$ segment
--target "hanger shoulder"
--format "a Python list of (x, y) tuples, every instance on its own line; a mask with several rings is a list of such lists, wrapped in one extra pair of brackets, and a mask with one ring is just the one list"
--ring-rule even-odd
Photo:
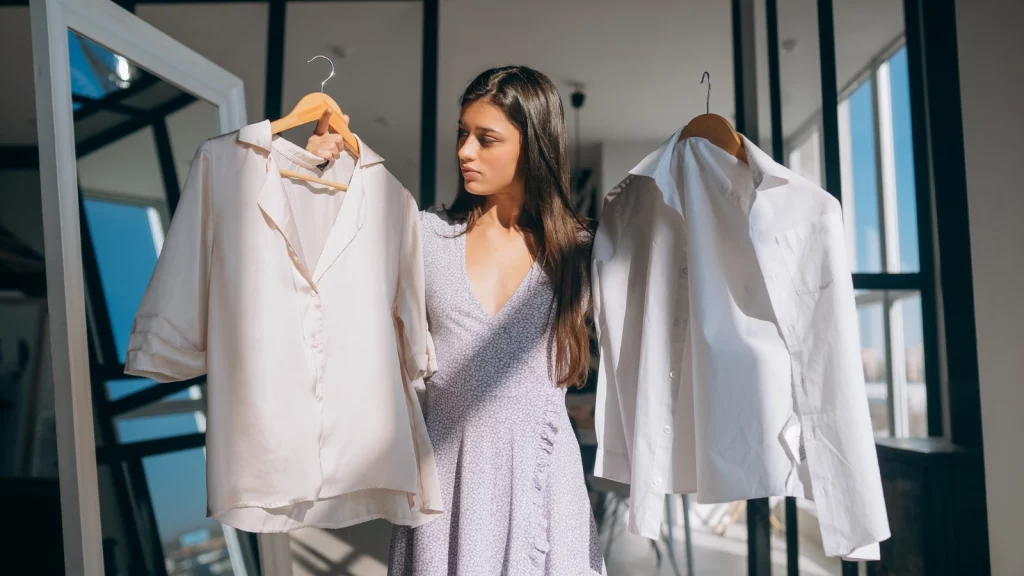
[(358, 157), (359, 151), (358, 141), (344, 120), (342, 110), (335, 100), (323, 92), (315, 92), (303, 96), (288, 114), (282, 118), (271, 122), (271, 134), (278, 134), (289, 129), (319, 120), (324, 110), (330, 108), (333, 112), (329, 124), (331, 129), (342, 136), (346, 144), (347, 149), (352, 151), (354, 155)]
[(687, 125), (680, 137), (680, 141), (690, 137), (696, 137), (703, 138), (746, 163), (747, 158), (742, 139), (729, 122), (722, 116), (710, 113), (700, 115), (694, 118)]

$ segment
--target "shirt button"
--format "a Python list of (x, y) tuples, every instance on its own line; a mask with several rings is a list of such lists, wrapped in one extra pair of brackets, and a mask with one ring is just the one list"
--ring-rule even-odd
[(665, 427), (664, 425), (663, 432), (666, 434), (670, 434), (672, 429), (671, 430), (671, 426), (666, 425)]
[(660, 477), (656, 477), (653, 481), (653, 485), (656, 486), (660, 486), (662, 482), (661, 478)]
[(669, 376), (670, 378), (675, 379), (677, 376), (677, 372), (675, 371), (670, 371)]

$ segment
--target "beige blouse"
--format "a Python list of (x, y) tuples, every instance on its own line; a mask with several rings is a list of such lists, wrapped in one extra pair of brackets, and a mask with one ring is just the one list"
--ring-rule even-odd
[(280, 177), (281, 168), (316, 174), (317, 157), (271, 133), (268, 120), (204, 142), (196, 154), (153, 275), (134, 321), (125, 373), (164, 382), (208, 375), (207, 475), (208, 516), (249, 532), (282, 532), (308, 526), (337, 528), (376, 518), (415, 527), (441, 515), (442, 506), (433, 454), (414, 387), (436, 369), (426, 321), (418, 211), (414, 199), (383, 165), (383, 159), (360, 141), (361, 158), (332, 161), (321, 178), (349, 184), (347, 193)]

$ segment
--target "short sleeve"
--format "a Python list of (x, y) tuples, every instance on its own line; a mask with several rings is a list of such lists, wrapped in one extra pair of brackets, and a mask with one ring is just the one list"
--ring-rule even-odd
[(213, 220), (210, 196), (210, 149), (208, 142), (199, 147), (195, 155), (156, 265), (135, 317), (128, 344), (125, 373), (162, 382), (185, 380), (205, 374), (207, 369), (206, 356), (208, 297), (213, 238)]
[(433, 342), (428, 329), (425, 300), (424, 270), (419, 215), (417, 205), (411, 195), (407, 194), (399, 258), (398, 283), (394, 306), (394, 311), (401, 334), (400, 340), (403, 347), (401, 356), (407, 378), (418, 387), (422, 387), (422, 380), (434, 373), (437, 369)]

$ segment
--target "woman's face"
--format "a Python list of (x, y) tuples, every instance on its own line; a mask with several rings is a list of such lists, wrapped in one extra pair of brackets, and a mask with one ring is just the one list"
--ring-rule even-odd
[(520, 166), (521, 136), (519, 131), (505, 116), (501, 110), (486, 100), (478, 100), (467, 105), (463, 108), (459, 122), (458, 139), (458, 158), (466, 190), (475, 195), (486, 196), (505, 193), (523, 193), (523, 171)]

